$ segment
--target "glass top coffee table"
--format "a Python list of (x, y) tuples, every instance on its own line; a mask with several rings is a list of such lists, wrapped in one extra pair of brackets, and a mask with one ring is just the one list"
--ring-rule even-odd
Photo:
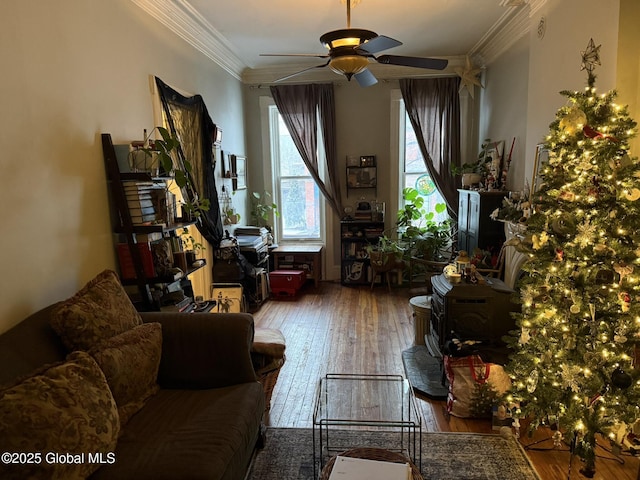
[[(358, 447), (375, 446), (375, 437), (377, 432), (390, 432), (389, 441), (385, 442), (384, 449), (404, 453), (421, 470), (421, 437), (422, 421), (417, 409), (415, 397), (409, 381), (400, 375), (364, 374), (339, 374), (331, 373), (324, 376), (319, 380), (313, 418), (313, 438), (314, 478), (318, 478), (315, 469), (318, 463), (320, 472), (324, 464), (330, 457), (343, 451)], [(372, 445), (355, 445), (346, 443), (344, 436), (335, 434), (337, 430), (359, 430), (372, 441)], [(361, 437), (359, 441), (368, 441)]]

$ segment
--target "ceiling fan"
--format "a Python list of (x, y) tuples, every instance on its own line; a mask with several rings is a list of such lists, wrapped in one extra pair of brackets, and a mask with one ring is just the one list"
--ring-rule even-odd
[(278, 79), (277, 82), (283, 81), (311, 70), (328, 66), (335, 72), (343, 75), (350, 81), (353, 76), (360, 86), (366, 87), (376, 84), (377, 80), (368, 68), (370, 58), (379, 63), (437, 70), (445, 69), (449, 61), (442, 59), (389, 55), (374, 56), (379, 52), (402, 45), (402, 42), (369, 30), (351, 28), (351, 0), (346, 0), (347, 12), (347, 28), (328, 32), (320, 36), (320, 42), (329, 50), (328, 54), (261, 54), (261, 56), (291, 56), (325, 58), (329, 59), (323, 64), (313, 66)]

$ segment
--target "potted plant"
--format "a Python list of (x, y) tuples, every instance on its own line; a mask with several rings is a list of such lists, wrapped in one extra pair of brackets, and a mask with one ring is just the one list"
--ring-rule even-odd
[(461, 182), (463, 188), (482, 183), (487, 175), (489, 165), (492, 159), (487, 154), (492, 141), (487, 137), (482, 144), (477, 160), (473, 162), (469, 162), (465, 163), (460, 166), (455, 165), (451, 165), (451, 172), (455, 175), (461, 175)]
[(144, 140), (144, 146), (141, 150), (151, 157), (157, 156), (159, 164), (165, 175), (172, 177), (178, 187), (184, 192), (182, 206), (185, 213), (191, 218), (197, 219), (210, 209), (210, 203), (209, 199), (199, 197), (192, 184), (190, 179), (190, 175), (192, 171), (192, 165), (186, 158), (182, 158), (181, 161), (174, 161), (174, 156), (180, 149), (180, 143), (176, 136), (170, 133), (166, 128), (160, 127), (155, 128), (160, 134), (163, 139), (158, 139), (149, 145), (149, 138), (153, 131)]
[(239, 223), (240, 221), (241, 216), (240, 214), (236, 212), (234, 207), (229, 207), (224, 210), (223, 215), (224, 219), (223, 223), (226, 225), (234, 225)]
[(186, 257), (187, 265), (192, 265), (196, 261), (198, 254), (205, 250), (204, 245), (196, 240), (191, 233), (188, 227), (184, 227), (180, 235), (180, 240), (182, 248), (185, 253)]
[(447, 261), (447, 256), (444, 252), (450, 247), (453, 239), (454, 229), (450, 219), (439, 222), (435, 220), (435, 216), (446, 211), (446, 205), (442, 203), (436, 204), (435, 211), (427, 212), (424, 206), (424, 199), (417, 190), (411, 187), (403, 188), (404, 207), (398, 211), (396, 224), (402, 231), (402, 238), (408, 241), (411, 246), (409, 254), (416, 257), (432, 261)]
[(264, 227), (272, 234), (272, 225), (270, 224), (271, 214), (279, 217), (278, 207), (271, 199), (271, 194), (266, 191), (262, 194), (253, 191), (250, 198), (251, 202), (251, 209), (250, 213), (252, 221), (256, 226)]

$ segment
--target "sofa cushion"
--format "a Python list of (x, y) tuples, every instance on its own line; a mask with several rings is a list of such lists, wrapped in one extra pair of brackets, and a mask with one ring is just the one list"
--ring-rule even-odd
[(102, 479), (135, 480), (141, 479), (168, 480), (182, 479), (235, 480), (244, 478), (259, 433), (264, 404), (264, 395), (261, 385), (255, 381), (223, 388), (199, 390), (162, 389), (148, 401), (144, 408), (130, 420), (119, 440), (115, 454), (118, 461), (112, 465), (105, 465), (92, 475), (92, 480)]
[[(65, 362), (47, 367), (0, 392), (0, 435), (3, 451), (16, 452), (40, 452), (41, 458), (39, 462), (24, 465), (0, 463), (0, 478), (6, 479), (41, 478), (64, 479), (77, 479), (84, 478), (99, 468), (99, 464), (92, 464), (87, 457), (89, 452), (106, 454), (115, 450), (119, 429), (119, 420), (117, 407), (102, 371), (92, 357), (84, 352), (73, 352)], [(49, 452), (72, 455), (73, 461), (46, 461), (45, 456)], [(76, 462), (81, 454), (85, 455), (82, 461)]]
[(99, 274), (73, 296), (65, 301), (60, 302), (52, 314), (51, 324), (69, 350), (88, 350), (104, 340), (124, 332), (142, 323), (141, 317), (136, 310), (121, 284), (116, 273), (110, 270), (105, 270)]
[(144, 405), (147, 399), (158, 391), (157, 375), (160, 362), (162, 345), (162, 332), (160, 323), (147, 323), (136, 327), (102, 342), (99, 346), (89, 351), (104, 373), (117, 405), (120, 418), (120, 423), (123, 427), (132, 415), (139, 411)]

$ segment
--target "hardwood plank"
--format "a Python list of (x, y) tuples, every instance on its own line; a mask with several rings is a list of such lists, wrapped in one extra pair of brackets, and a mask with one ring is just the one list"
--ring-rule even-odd
[[(287, 343), (285, 364), (282, 368), (272, 395), (270, 415), (265, 420), (266, 424), (276, 427), (311, 428), (316, 391), (320, 377), (328, 373), (404, 374), (401, 356), (402, 351), (411, 346), (414, 340), (414, 322), (409, 301), (412, 292), (405, 288), (394, 288), (389, 293), (385, 287), (377, 287), (372, 290), (367, 286), (344, 287), (337, 283), (323, 282), (315, 289), (310, 283), (294, 300), (269, 300), (254, 315), (257, 327), (277, 328), (283, 332)], [(447, 415), (445, 402), (418, 396), (418, 408), (422, 417), (424, 431), (491, 433), (490, 420), (459, 418)], [(554, 449), (542, 451), (527, 450), (528, 455), (543, 480), (564, 480), (568, 478), (570, 456), (568, 452)], [(639, 459), (626, 455), (622, 465), (616, 460), (600, 458), (596, 461), (596, 480), (638, 480)], [(548, 446), (550, 433), (540, 428), (530, 439), (523, 428), (521, 443), (527, 445), (535, 441), (544, 440), (541, 445)], [(579, 473), (580, 459), (572, 458), (570, 479), (578, 480), (586, 478)], [(603, 449), (599, 454), (610, 457)]]

